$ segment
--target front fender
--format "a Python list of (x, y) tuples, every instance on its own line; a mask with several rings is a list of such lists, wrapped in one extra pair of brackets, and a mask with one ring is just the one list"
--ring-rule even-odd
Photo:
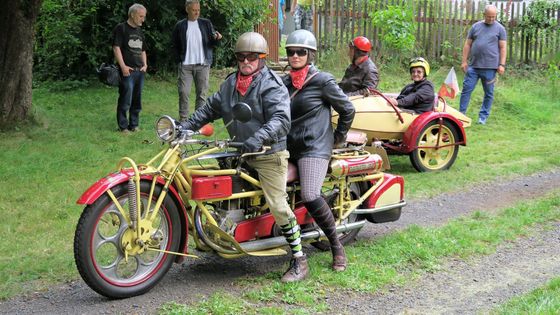
[(443, 112), (425, 112), (418, 116), (410, 125), (406, 131), (403, 136), (402, 150), (401, 152), (405, 153), (409, 153), (416, 149), (416, 145), (417, 139), (420, 133), (425, 126), (432, 121), (437, 120), (442, 120), (451, 122), (452, 125), (456, 127), (459, 133), (458, 138), (458, 144), (465, 146), (466, 144), (466, 134), (462, 122), (453, 116), (447, 113)]
[[(90, 205), (96, 201), (100, 196), (113, 187), (129, 180), (129, 178), (134, 176), (134, 169), (123, 169), (120, 171), (112, 173), (103, 178), (102, 178), (88, 188), (77, 201), (77, 204)], [(170, 195), (178, 207), (181, 220), (181, 224), (182, 230), (181, 235), (184, 235), (181, 239), (180, 252), (187, 253), (188, 225), (188, 218), (184, 204), (179, 194), (174, 186), (170, 184), (168, 191)], [(149, 175), (142, 175), (140, 180), (153, 180), (153, 176)], [(178, 263), (184, 260), (184, 256), (177, 256), (175, 260)], [(159, 177), (156, 181), (163, 186), (165, 183), (163, 179)]]

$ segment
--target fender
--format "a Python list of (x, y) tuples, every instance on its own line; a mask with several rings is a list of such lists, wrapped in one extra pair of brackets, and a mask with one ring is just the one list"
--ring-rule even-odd
[(465, 146), (466, 144), (466, 134), (462, 123), (456, 118), (448, 113), (442, 112), (425, 112), (418, 116), (410, 125), (403, 136), (402, 150), (400, 151), (404, 153), (409, 153), (416, 149), (416, 141), (422, 129), (429, 123), (434, 120), (442, 119), (449, 121), (457, 128), (459, 140), (458, 138), (457, 144)]
[[(397, 203), (404, 200), (404, 180), (402, 176), (384, 173), (383, 182), (366, 200), (363, 205), (366, 208), (372, 209), (377, 207), (386, 205), (389, 203)], [(371, 180), (372, 184), (375, 184), (376, 180)], [(398, 187), (393, 188), (394, 185), (398, 185)], [(388, 193), (388, 195), (384, 194)], [(380, 198), (382, 199), (380, 202)], [(382, 198), (380, 197), (385, 196)], [(391, 200), (384, 200), (389, 199)]]
[[(77, 201), (77, 204), (90, 205), (96, 201), (100, 196), (113, 187), (127, 181), (130, 177), (134, 176), (134, 171), (131, 169), (125, 169), (110, 174), (105, 177), (100, 179), (86, 190)], [(188, 218), (184, 204), (179, 194), (174, 186), (170, 185), (168, 190), (169, 194), (178, 207), (181, 220), (181, 235), (184, 235), (181, 239), (181, 244), (178, 251), (182, 253), (187, 253), (188, 229)], [(175, 262), (179, 263), (184, 260), (184, 256), (176, 255)], [(145, 175), (141, 176), (141, 180), (152, 180), (154, 176)], [(159, 184), (164, 185), (165, 183), (161, 177), (156, 180)]]

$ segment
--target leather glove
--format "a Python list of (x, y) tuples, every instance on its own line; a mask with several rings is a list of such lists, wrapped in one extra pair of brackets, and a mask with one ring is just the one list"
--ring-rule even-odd
[(334, 148), (341, 148), (345, 146), (346, 140), (346, 134), (340, 133), (342, 132), (335, 131), (334, 134)]
[(250, 137), (244, 142), (242, 147), (241, 150), (242, 153), (250, 153), (260, 151), (262, 147), (262, 143), (260, 141), (253, 137)]
[(191, 130), (192, 132), (193, 128), (192, 130), (192, 125), (186, 122), (187, 121), (182, 121), (181, 123), (180, 121), (181, 128), (184, 130)]

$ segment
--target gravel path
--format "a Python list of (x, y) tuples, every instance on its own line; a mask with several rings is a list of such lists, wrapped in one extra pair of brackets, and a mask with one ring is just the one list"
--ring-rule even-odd
[[(384, 293), (341, 298), (333, 297), (329, 300), (336, 314), (359, 313), (399, 314), (434, 314), (473, 313), (484, 310), (543, 284), (549, 279), (560, 275), (560, 224), (553, 231), (544, 231), (533, 237), (520, 239), (513, 243), (500, 247), (495, 254), (468, 261), (452, 260), (439, 272), (426, 275), (417, 281), (403, 288), (390, 288)], [(190, 303), (219, 290), (232, 293), (240, 289), (233, 284), (238, 278), (258, 275), (283, 268), (286, 257), (256, 258), (252, 257), (230, 260), (208, 255), (197, 260), (174, 266), (159, 285), (144, 295), (123, 300), (109, 300), (96, 294), (81, 281), (75, 281), (54, 287), (45, 292), (39, 292), (0, 302), (0, 314), (101, 314), (132, 313), (136, 314), (155, 313), (160, 306), (167, 302)], [(377, 225), (368, 224), (359, 234), (359, 238), (371, 239), (413, 224), (424, 226), (441, 225), (453, 218), (467, 214), (476, 210), (491, 211), (512, 205), (522, 200), (540, 197), (560, 187), (560, 168), (552, 171), (506, 181), (502, 180), (477, 186), (462, 192), (443, 194), (428, 200), (409, 200), (399, 221), (387, 224)]]

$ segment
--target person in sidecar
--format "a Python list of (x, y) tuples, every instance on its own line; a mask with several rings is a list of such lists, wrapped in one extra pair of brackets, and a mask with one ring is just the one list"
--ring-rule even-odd
[(358, 36), (349, 43), (348, 51), (348, 55), (352, 62), (345, 71), (344, 76), (339, 84), (340, 88), (349, 96), (362, 95), (366, 96), (369, 95), (369, 90), (377, 88), (379, 81), (379, 75), (377, 67), (369, 57), (368, 55), (372, 47), (371, 43), (365, 36)]
[[(301, 197), (307, 209), (329, 240), (333, 257), (332, 268), (336, 271), (345, 271), (347, 264), (345, 252), (336, 232), (335, 221), (331, 209), (321, 195), (321, 188), (326, 175), (333, 147), (343, 144), (354, 117), (355, 111), (354, 107), (340, 88), (331, 74), (319, 71), (313, 64), (317, 49), (317, 43), (313, 34), (306, 30), (296, 30), (289, 35), (286, 42), (286, 51), (291, 72), (282, 78), (291, 96), (291, 112), (292, 122), (290, 131), (288, 135), (288, 148), (291, 158), (298, 166), (301, 189)], [(331, 123), (331, 108), (339, 113), (338, 125), (334, 133)]]
[(281, 79), (266, 66), (265, 59), (268, 53), (268, 44), (263, 36), (255, 32), (246, 32), (238, 38), (234, 49), (238, 70), (227, 77), (216, 93), (209, 97), (204, 105), (196, 110), (191, 117), (181, 124), (188, 130), (195, 130), (221, 117), (226, 125), (233, 120), (232, 109), (237, 102), (247, 103), (252, 109), (252, 119), (244, 124), (234, 120), (227, 128), (230, 137), (236, 141), (244, 143), (241, 152), (247, 153), (260, 151), (264, 145), (272, 147), (266, 153), (247, 158), (248, 165), (257, 171), (265, 198), (277, 223), (280, 227), (290, 247), (293, 256), (289, 268), (281, 279), (286, 282), (302, 280), (308, 276), (308, 266), (306, 256), (302, 251), (300, 227), (287, 201), (286, 185), (289, 154), (287, 150), (286, 136), (290, 128), (290, 113), (289, 94)]
[(411, 60), (409, 64), (409, 70), (413, 83), (405, 86), (396, 98), (388, 98), (392, 104), (406, 110), (410, 110), (418, 114), (430, 111), (433, 109), (435, 97), (435, 92), (433, 83), (426, 79), (430, 72), (430, 65), (423, 57), (416, 57)]

